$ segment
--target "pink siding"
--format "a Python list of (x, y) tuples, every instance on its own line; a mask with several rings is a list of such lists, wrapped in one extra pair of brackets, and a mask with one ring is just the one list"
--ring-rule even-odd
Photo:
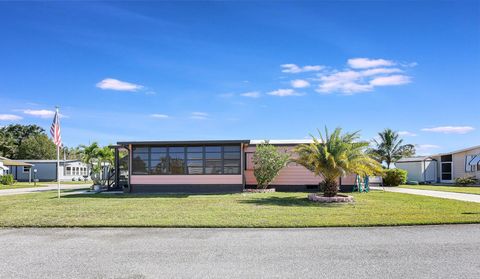
[[(290, 163), (281, 170), (279, 174), (272, 183), (274, 185), (316, 185), (320, 183), (323, 179), (322, 177), (316, 176), (311, 172), (302, 166), (295, 163)], [(257, 183), (253, 173), (253, 152), (255, 152), (255, 146), (250, 146), (245, 149), (246, 154), (246, 158), (247, 170), (245, 170), (245, 177), (247, 185), (256, 185)], [(278, 149), (291, 153), (294, 146), (282, 146)]]
[(131, 184), (155, 184), (159, 185), (162, 184), (166, 185), (179, 184), (243, 184), (242, 175), (131, 175)]

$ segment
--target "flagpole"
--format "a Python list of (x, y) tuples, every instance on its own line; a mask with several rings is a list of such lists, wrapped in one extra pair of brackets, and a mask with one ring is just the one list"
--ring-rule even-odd
[[(59, 180), (60, 174), (60, 165), (59, 161), (60, 155), (60, 146), (61, 145), (57, 144), (57, 185), (58, 199), (60, 199), (60, 178)], [(56, 107), (56, 112), (58, 118), (59, 115), (59, 111), (58, 107)]]

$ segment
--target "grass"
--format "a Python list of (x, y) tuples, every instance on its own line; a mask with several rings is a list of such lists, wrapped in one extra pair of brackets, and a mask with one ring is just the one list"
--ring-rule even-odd
[(163, 195), (111, 194), (69, 195), (57, 200), (55, 192), (50, 192), (0, 197), (0, 227), (91, 227), (106, 226), (115, 227), (119, 226), (150, 227), (306, 227), (412, 225), (464, 223), (480, 223), (480, 204), (459, 201), (396, 193), (374, 191), (369, 193), (353, 193), (356, 202), (351, 204), (319, 204), (308, 201), (305, 193), (269, 193), (247, 194), (205, 195)]
[(461, 193), (476, 194), (480, 195), (480, 187), (476, 186), (446, 186), (423, 185), (401, 185), (400, 188), (420, 189), (423, 190), (432, 190), (437, 191), (454, 192)]

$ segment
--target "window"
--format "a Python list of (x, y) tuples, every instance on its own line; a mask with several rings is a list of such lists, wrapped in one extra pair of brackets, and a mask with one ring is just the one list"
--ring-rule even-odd
[(149, 149), (146, 147), (134, 147), (132, 151), (133, 155), (132, 156), (132, 173), (135, 174), (148, 174), (149, 154)]
[(222, 148), (219, 146), (207, 146), (209, 147), (205, 147), (205, 174), (222, 174)]
[(213, 174), (240, 174), (241, 156), (241, 150), (240, 145), (236, 146), (188, 146), (184, 147), (174, 146), (170, 146), (134, 147), (132, 158), (132, 173), (138, 175), (183, 175), (188, 174), (192, 175)]
[(30, 167), (24, 166), (23, 169), (23, 173), (29, 173), (30, 171)]
[(187, 166), (188, 174), (203, 174), (203, 161), (204, 163), (203, 156), (203, 147), (199, 147), (198, 146), (194, 147), (187, 147)]
[(68, 166), (65, 168), (64, 175), (69, 176), (71, 175), (71, 167)]

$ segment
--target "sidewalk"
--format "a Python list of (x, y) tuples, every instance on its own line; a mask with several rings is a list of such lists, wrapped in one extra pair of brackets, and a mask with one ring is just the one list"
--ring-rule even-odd
[(460, 193), (449, 192), (439, 191), (428, 190), (412, 189), (392, 187), (370, 187), (370, 189), (375, 190), (384, 190), (390, 192), (410, 194), (427, 196), (441, 198), (458, 200), (463, 201), (480, 203), (480, 195)]
[[(21, 194), (25, 194), (41, 192), (56, 190), (57, 190), (57, 184), (50, 184), (47, 186), (40, 187), (24, 188), (12, 189), (0, 190), (0, 196), (16, 195)], [(60, 186), (61, 190), (83, 189), (87, 188), (91, 185), (89, 184), (61, 184)], [(63, 193), (61, 194), (65, 194), (67, 193)]]

